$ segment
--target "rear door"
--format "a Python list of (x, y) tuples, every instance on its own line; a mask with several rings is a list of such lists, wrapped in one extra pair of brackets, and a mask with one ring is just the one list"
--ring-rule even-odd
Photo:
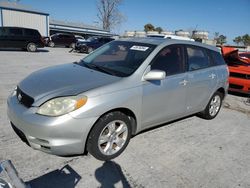
[(25, 39), (23, 35), (23, 29), (21, 28), (9, 28), (8, 31), (8, 43), (6, 43), (6, 47), (21, 48), (22, 48), (24, 43), (25, 43)]
[(214, 90), (217, 84), (217, 78), (216, 71), (213, 66), (211, 60), (210, 56), (208, 54), (206, 49), (199, 47), (189, 45), (191, 46), (186, 46), (186, 51), (188, 66), (188, 72), (187, 95), (187, 111), (190, 113), (199, 111), (204, 109), (208, 102), (210, 98), (211, 94)]
[(142, 125), (144, 128), (148, 127), (184, 116), (186, 111), (186, 87), (187, 73), (185, 73), (184, 51), (182, 45), (171, 45), (163, 48), (152, 62), (151, 66), (151, 70), (162, 70), (166, 72), (166, 77), (164, 80), (150, 81), (145, 81), (143, 85), (143, 91), (142, 114)]

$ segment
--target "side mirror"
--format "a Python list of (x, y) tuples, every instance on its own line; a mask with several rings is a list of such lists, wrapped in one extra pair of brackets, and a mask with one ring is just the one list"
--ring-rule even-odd
[(151, 70), (151, 71), (145, 74), (143, 78), (145, 80), (161, 80), (165, 79), (166, 75), (166, 72), (165, 71), (157, 70)]

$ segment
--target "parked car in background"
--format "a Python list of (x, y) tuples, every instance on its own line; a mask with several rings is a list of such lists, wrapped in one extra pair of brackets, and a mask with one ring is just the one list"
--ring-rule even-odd
[(76, 43), (75, 50), (80, 52), (83, 53), (90, 53), (101, 46), (109, 42), (114, 40), (113, 38), (107, 37), (92, 37), (88, 38), (86, 41), (80, 42), (80, 41)]
[(235, 92), (241, 93), (248, 94), (250, 95), (250, 60), (249, 53), (245, 52), (243, 53), (239, 53), (238, 50), (232, 47), (222, 47), (222, 53), (225, 60), (229, 68), (230, 75), (229, 80), (229, 90)]
[(37, 48), (43, 48), (45, 44), (42, 37), (38, 30), (28, 28), (16, 27), (0, 27), (0, 48), (20, 48), (26, 50), (30, 52), (34, 52), (37, 51)]
[(188, 41), (142, 38), (116, 40), (108, 43), (94, 51), (79, 62), (51, 67), (33, 73), (19, 83), (8, 99), (8, 115), (12, 126), (17, 135), (31, 147), (54, 155), (64, 155), (83, 154), (86, 150), (99, 160), (109, 160), (116, 157), (122, 153), (128, 144), (131, 137), (143, 130), (196, 113), (201, 117), (207, 119), (212, 119), (216, 117), (220, 110), (222, 102), (227, 92), (228, 84), (228, 69), (219, 51), (216, 47)]
[(75, 35), (75, 37), (78, 43), (79, 42), (83, 42), (87, 40), (82, 36), (78, 35), (77, 35)]
[(77, 41), (76, 37), (72, 34), (62, 33), (56, 33), (58, 34), (51, 35), (48, 39), (47, 43), (49, 47), (62, 46), (73, 48), (74, 48)]

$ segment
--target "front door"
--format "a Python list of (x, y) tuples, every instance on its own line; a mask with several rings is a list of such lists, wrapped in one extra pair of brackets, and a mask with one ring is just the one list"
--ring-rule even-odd
[(152, 62), (151, 65), (151, 70), (162, 70), (166, 72), (166, 77), (164, 80), (154, 81), (145, 81), (143, 85), (142, 114), (142, 124), (143, 128), (151, 127), (157, 124), (163, 123), (185, 115), (186, 109), (186, 96), (187, 74), (185, 72), (184, 51), (182, 46), (178, 45), (171, 45), (163, 48)]

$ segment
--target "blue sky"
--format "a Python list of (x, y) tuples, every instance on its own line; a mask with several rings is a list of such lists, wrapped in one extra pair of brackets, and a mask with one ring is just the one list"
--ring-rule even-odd
[[(212, 38), (215, 32), (226, 35), (228, 39), (228, 43), (232, 43), (232, 39), (237, 36), (246, 34), (246, 33), (250, 34), (250, 0), (173, 0), (124, 0), (119, 8), (126, 18), (126, 20), (119, 28), (115, 29), (115, 32), (122, 33), (126, 30), (144, 30), (143, 26), (147, 23), (152, 23), (155, 27), (159, 26), (166, 30), (174, 31), (179, 29), (188, 30), (196, 28), (199, 30), (205, 30), (210, 32), (209, 37)], [(97, 15), (96, 0), (73, 0), (69, 1), (65, 0), (20, 0), (20, 3), (26, 5), (31, 6), (35, 9), (41, 10), (49, 13), (51, 18), (75, 22), (81, 22), (94, 25), (98, 20)]]

